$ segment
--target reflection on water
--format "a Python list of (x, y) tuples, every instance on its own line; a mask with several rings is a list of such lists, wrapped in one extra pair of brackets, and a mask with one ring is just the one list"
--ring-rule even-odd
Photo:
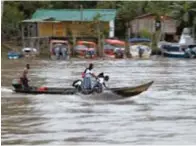
[[(12, 92), (10, 84), (11, 80), (16, 77), (18, 72), (22, 71), (26, 61), (2, 62), (2, 85), (1, 89), (2, 97), (1, 103), (2, 109), (2, 144), (45, 144), (49, 145), (54, 144), (130, 144), (195, 144), (196, 126), (196, 86), (195, 82), (196, 64), (196, 60), (186, 60), (159, 58), (153, 58), (150, 60), (122, 60), (110, 61), (106, 60), (98, 61), (73, 61), (69, 62), (57, 61), (30, 61), (31, 66), (30, 76), (32, 85), (41, 86), (41, 85), (53, 87), (69, 87), (75, 79), (80, 78), (82, 72), (89, 62), (95, 63), (95, 72), (99, 73), (103, 71), (110, 76), (109, 86), (113, 87), (132, 86), (141, 84), (153, 80), (155, 81), (148, 91), (132, 98), (121, 100), (104, 100), (104, 97), (99, 96), (65, 95), (39, 95), (17, 94)], [(106, 98), (117, 96), (107, 93), (105, 95)]]

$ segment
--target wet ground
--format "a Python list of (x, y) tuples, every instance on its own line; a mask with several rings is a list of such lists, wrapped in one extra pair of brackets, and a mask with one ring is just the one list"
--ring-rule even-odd
[[(150, 60), (114, 60), (110, 61), (106, 60), (92, 61), (73, 61), (67, 62), (61, 61), (39, 60), (26, 60), (2, 61), (1, 113), (2, 111), (1, 122), (1, 136), (2, 144), (44, 144), (48, 145), (57, 144), (169, 144), (196, 144), (196, 60), (182, 59), (170, 59), (153, 56)], [(70, 87), (73, 81), (81, 77), (81, 73), (90, 62), (95, 63), (95, 72), (99, 73), (103, 71), (110, 76), (109, 87), (135, 86), (153, 80), (154, 84), (145, 92), (137, 96), (131, 98), (120, 100), (105, 100), (100, 96), (95, 97), (78, 95), (36, 95), (20, 94), (12, 92), (12, 88), (10, 85), (12, 79), (20, 76), (20, 73), (26, 63), (31, 63), (31, 70), (29, 76), (31, 81), (30, 85), (57, 87)], [(103, 96), (111, 97), (116, 96), (111, 94), (106, 94)]]

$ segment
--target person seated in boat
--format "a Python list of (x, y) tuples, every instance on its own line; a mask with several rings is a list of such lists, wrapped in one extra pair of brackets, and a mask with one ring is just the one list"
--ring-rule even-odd
[(84, 77), (83, 82), (83, 89), (86, 89), (91, 90), (92, 88), (92, 83), (93, 85), (92, 81), (92, 77), (96, 78), (98, 77), (94, 74), (93, 70), (93, 66), (94, 67), (92, 63), (90, 63), (88, 69), (87, 67), (83, 73), (83, 79)]
[(97, 76), (97, 81), (93, 88), (96, 92), (101, 93), (103, 90), (103, 85), (107, 90), (108, 88), (105, 83), (105, 81), (108, 81), (109, 80), (109, 76), (104, 76), (104, 73), (103, 72), (101, 73)]
[(26, 64), (26, 67), (24, 69), (20, 78), (20, 80), (24, 88), (29, 88), (28, 81), (29, 81), (27, 77), (28, 72), (30, 68), (30, 65), (28, 64)]

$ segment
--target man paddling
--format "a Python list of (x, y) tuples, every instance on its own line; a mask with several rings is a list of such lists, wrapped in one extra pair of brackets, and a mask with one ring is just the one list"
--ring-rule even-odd
[(28, 81), (29, 81), (27, 77), (28, 71), (30, 69), (30, 65), (28, 64), (26, 64), (26, 66), (23, 71), (22, 76), (21, 74), (20, 80), (24, 88), (29, 88)]

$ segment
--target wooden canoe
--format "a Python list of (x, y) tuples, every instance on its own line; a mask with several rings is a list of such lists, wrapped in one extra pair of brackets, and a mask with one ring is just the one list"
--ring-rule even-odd
[[(34, 94), (55, 94), (72, 95), (78, 93), (78, 91), (74, 88), (62, 88), (46, 87), (31, 87), (28, 89), (14, 89), (14, 91), (19, 93)], [(150, 82), (139, 86), (134, 87), (130, 87), (116, 88), (110, 88), (109, 90), (114, 93), (123, 97), (129, 97), (137, 95), (147, 90), (153, 83), (153, 81)], [(81, 93), (84, 94), (92, 94), (92, 91), (88, 91), (90, 92)]]
[(130, 87), (116, 88), (110, 88), (111, 91), (116, 94), (120, 95), (124, 97), (129, 97), (137, 95), (147, 90), (153, 83), (153, 81), (149, 82), (145, 84), (134, 87)]

